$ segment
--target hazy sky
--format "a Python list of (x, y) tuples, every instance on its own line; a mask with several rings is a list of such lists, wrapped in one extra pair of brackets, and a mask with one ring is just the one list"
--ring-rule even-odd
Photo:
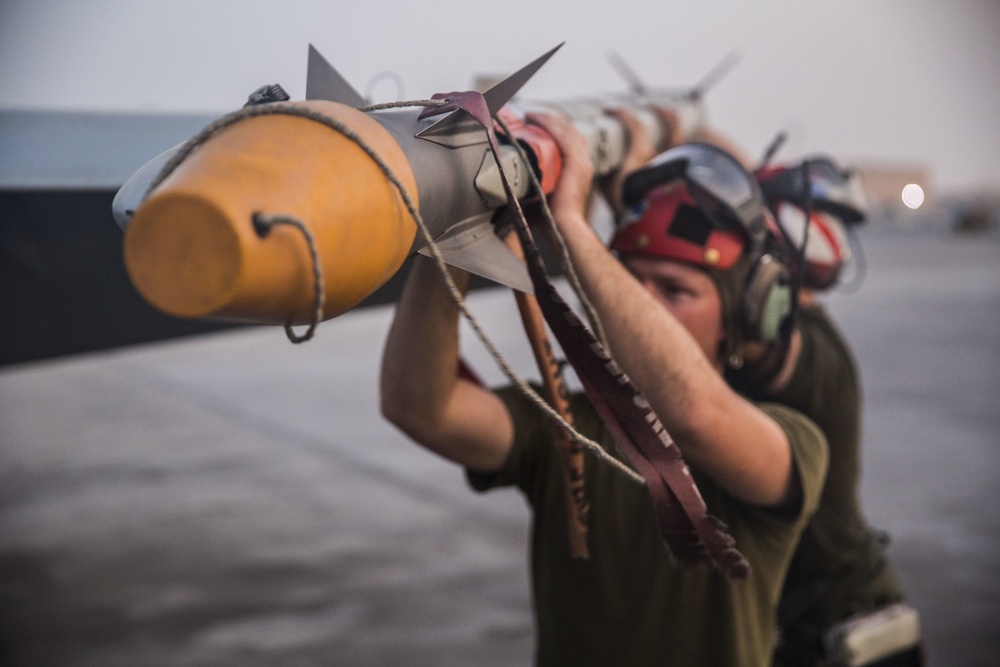
[[(374, 76), (389, 69), (404, 79), (406, 99), (471, 87), (475, 74), (509, 73), (561, 42), (567, 44), (524, 89), (525, 97), (556, 100), (624, 89), (625, 85), (608, 61), (608, 51), (618, 51), (652, 87), (690, 86), (734, 49), (743, 60), (708, 96), (711, 121), (756, 156), (781, 128), (792, 131), (784, 158), (822, 150), (843, 159), (927, 165), (939, 189), (1000, 188), (1000, 3), (996, 0), (686, 0), (619, 0), (615, 2), (520, 0), (490, 3), (365, 0), (288, 0), (272, 3), (211, 0), (0, 0), (0, 108), (224, 113), (241, 106), (248, 93), (264, 83), (281, 83), (295, 100), (304, 97), (307, 46), (311, 41), (363, 94)], [(396, 87), (385, 79), (371, 91), (377, 100), (396, 98)]]

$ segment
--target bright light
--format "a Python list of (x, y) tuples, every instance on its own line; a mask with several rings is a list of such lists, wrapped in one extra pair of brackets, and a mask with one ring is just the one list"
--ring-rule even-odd
[(923, 204), (925, 196), (922, 188), (918, 184), (910, 183), (903, 187), (902, 194), (902, 201), (909, 209), (917, 209)]

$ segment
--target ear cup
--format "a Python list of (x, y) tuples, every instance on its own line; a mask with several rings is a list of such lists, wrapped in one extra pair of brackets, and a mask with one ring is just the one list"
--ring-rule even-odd
[(795, 296), (790, 275), (786, 266), (769, 254), (763, 254), (750, 273), (745, 293), (743, 308), (747, 339), (769, 344), (785, 344), (791, 328)]

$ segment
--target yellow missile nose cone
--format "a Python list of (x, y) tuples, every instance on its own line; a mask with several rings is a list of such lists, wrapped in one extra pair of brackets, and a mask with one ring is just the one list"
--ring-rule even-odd
[[(335, 127), (344, 126), (393, 171), (417, 206), (416, 181), (402, 148), (376, 120), (350, 107), (326, 101), (269, 104), (265, 114), (245, 114), (205, 138), (153, 191), (136, 212), (126, 232), (124, 248), (126, 268), (138, 292), (156, 308), (180, 317), (215, 317), (277, 324), (310, 322), (314, 316), (314, 253), (320, 263), (326, 297), (323, 318), (331, 318), (353, 307), (391, 277), (409, 254), (417, 228), (399, 193), (363, 147)], [(255, 214), (295, 218), (311, 231), (316, 247), (311, 249), (301, 229), (282, 225), (261, 236), (252, 224)]]
[[(181, 317), (196, 318), (214, 314), (228, 302), (237, 288), (243, 260), (239, 235), (224, 213), (203, 197), (183, 192), (169, 192), (145, 204), (136, 215), (126, 234), (124, 248), (125, 265), (135, 287), (147, 301), (169, 314)], [(168, 216), (171, 224), (159, 224), (155, 222)]]

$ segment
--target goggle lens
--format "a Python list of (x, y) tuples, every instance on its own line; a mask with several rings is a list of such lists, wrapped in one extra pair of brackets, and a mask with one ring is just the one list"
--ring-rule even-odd
[[(752, 238), (758, 238), (761, 233), (764, 201), (757, 183), (735, 158), (713, 145), (693, 142), (669, 149), (627, 179), (625, 186), (625, 199), (627, 204), (634, 203), (652, 189), (682, 178), (698, 193), (703, 204), (711, 204), (716, 213), (734, 220)], [(718, 216), (712, 216), (718, 224)]]

